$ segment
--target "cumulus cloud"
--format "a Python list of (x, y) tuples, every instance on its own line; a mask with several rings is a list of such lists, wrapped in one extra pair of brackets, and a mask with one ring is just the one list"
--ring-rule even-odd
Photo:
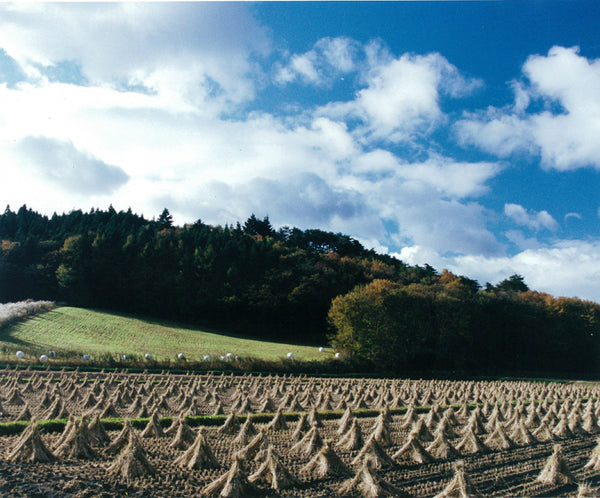
[[(463, 144), (474, 144), (489, 152), (504, 156), (518, 152), (540, 155), (542, 167), (564, 171), (585, 167), (600, 169), (600, 142), (596, 139), (600, 133), (600, 60), (589, 60), (580, 55), (578, 47), (568, 48), (554, 46), (546, 56), (535, 55), (528, 58), (523, 67), (523, 74), (528, 83), (513, 83), (515, 105), (502, 109), (492, 108), (478, 114), (468, 115), (454, 126), (458, 137)], [(535, 112), (525, 112), (533, 101), (541, 103), (542, 110)]]
[(83, 194), (110, 194), (126, 183), (129, 177), (121, 168), (107, 164), (89, 154), (75, 148), (73, 144), (43, 137), (26, 137), (19, 142), (18, 148), (28, 160), (28, 164), (36, 174), (67, 192)]
[(537, 231), (543, 229), (545, 229), (553, 231), (558, 229), (559, 225), (547, 211), (543, 210), (539, 212), (528, 211), (521, 205), (510, 203), (504, 204), (504, 214), (518, 224)]
[(306, 53), (290, 55), (288, 62), (276, 62), (274, 78), (278, 84), (286, 84), (298, 80), (304, 83), (320, 85), (330, 83), (332, 79), (351, 72), (357, 68), (360, 46), (356, 41), (346, 37), (331, 38), (327, 37), (317, 41), (312, 49)]
[(438, 53), (423, 55), (404, 54), (397, 58), (391, 57), (385, 50), (366, 47), (367, 68), (361, 78), (365, 86), (358, 91), (354, 100), (334, 103), (321, 107), (320, 112), (339, 119), (359, 119), (363, 124), (357, 130), (368, 139), (384, 140), (390, 142), (400, 142), (407, 141), (416, 135), (429, 133), (446, 119), (440, 105), (441, 94), (445, 94), (454, 98), (468, 94), (481, 85), (478, 80), (464, 78), (454, 66)]
[(267, 54), (270, 49), (269, 38), (244, 5), (222, 4), (94, 4), (81, 4), (5, 4), (0, 7), (0, 46), (31, 75), (43, 76), (46, 68), (52, 68), (65, 61), (76, 64), (89, 83), (119, 87), (140, 86), (151, 92), (161, 92), (191, 101), (198, 105), (217, 96), (225, 102), (242, 102), (254, 97), (257, 66), (250, 61), (251, 54)]

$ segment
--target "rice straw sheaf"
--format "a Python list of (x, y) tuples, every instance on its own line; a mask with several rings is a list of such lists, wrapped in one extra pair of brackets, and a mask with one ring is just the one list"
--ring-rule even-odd
[(201, 496), (242, 497), (252, 495), (258, 495), (262, 493), (255, 485), (248, 480), (248, 477), (243, 467), (243, 462), (237, 454), (234, 457), (232, 465), (230, 469), (216, 480), (204, 487), (201, 491)]
[(327, 440), (316, 455), (302, 468), (300, 472), (313, 478), (321, 479), (326, 477), (339, 476), (345, 476), (351, 474), (349, 469), (331, 447), (331, 441)]
[(43, 463), (55, 461), (55, 457), (44, 443), (41, 437), (36, 419), (32, 418), (29, 424), (25, 430), (21, 435), (7, 455), (6, 460), (10, 462), (21, 461), (27, 461), (33, 463), (41, 462)]
[(264, 483), (269, 484), (271, 489), (279, 490), (286, 489), (299, 485), (300, 481), (292, 475), (289, 471), (283, 464), (280, 457), (276, 453), (271, 445), (267, 449), (267, 454), (265, 459), (255, 473), (248, 477), (249, 483)]
[(201, 428), (198, 433), (194, 442), (182, 455), (175, 460), (175, 463), (190, 470), (195, 469), (214, 469), (221, 468), (206, 439), (203, 428)]
[(572, 484), (576, 483), (575, 477), (570, 470), (563, 454), (561, 445), (558, 444), (554, 446), (553, 453), (548, 460), (546, 464), (538, 476), (537, 481), (549, 484)]
[(359, 496), (367, 498), (401, 497), (406, 495), (399, 489), (383, 480), (374, 471), (377, 467), (370, 457), (366, 457), (363, 461), (359, 469), (354, 477), (344, 482), (336, 493), (341, 496)]
[(155, 474), (156, 470), (148, 460), (144, 449), (138, 437), (134, 432), (130, 432), (128, 445), (124, 447), (115, 460), (107, 469), (108, 474), (112, 476), (120, 477), (128, 483), (132, 482), (136, 478)]
[(454, 476), (445, 488), (440, 493), (435, 496), (435, 498), (465, 498), (470, 497), (475, 498), (480, 496), (467, 474), (466, 474), (464, 461), (460, 460), (454, 463)]
[(87, 425), (84, 420), (80, 419), (75, 421), (69, 433), (61, 444), (57, 448), (54, 453), (57, 458), (76, 459), (93, 459), (97, 456), (96, 453), (91, 446), (93, 439)]

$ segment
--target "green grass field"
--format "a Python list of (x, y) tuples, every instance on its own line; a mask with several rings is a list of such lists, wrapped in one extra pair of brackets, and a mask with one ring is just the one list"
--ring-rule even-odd
[(125, 354), (141, 357), (149, 352), (156, 361), (166, 361), (175, 359), (178, 353), (184, 353), (188, 360), (199, 361), (207, 354), (218, 357), (230, 353), (245, 358), (251, 357), (269, 361), (285, 359), (287, 352), (292, 352), (297, 360), (324, 360), (332, 357), (334, 353), (331, 347), (320, 353), (317, 347), (268, 342), (200, 330), (172, 323), (142, 319), (128, 315), (103, 312), (71, 307), (60, 307), (53, 310), (10, 325), (0, 331), (0, 348), (2, 356), (14, 359), (14, 352), (21, 349), (29, 356), (38, 356), (51, 350), (57, 351), (58, 357), (86, 353), (94, 359), (107, 354), (118, 356)]

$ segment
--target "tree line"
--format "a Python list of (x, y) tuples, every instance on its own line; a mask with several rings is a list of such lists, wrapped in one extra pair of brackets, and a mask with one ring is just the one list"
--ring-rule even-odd
[(529, 290), (521, 277), (514, 275), (496, 285), (481, 287), (474, 280), (424, 266), (412, 266), (390, 256), (369, 250), (347, 235), (313, 229), (303, 230), (292, 227), (273, 228), (268, 218), (249, 217), (243, 224), (212, 226), (200, 221), (177, 227), (167, 209), (152, 221), (128, 211), (91, 209), (46, 217), (24, 206), (14, 212), (8, 206), (0, 218), (0, 303), (30, 299), (63, 301), (73, 305), (131, 313), (199, 325), (261, 338), (321, 345), (331, 340), (347, 358), (366, 367), (405, 372), (428, 368), (494, 374), (520, 370), (543, 372), (589, 372), (598, 367), (598, 304), (573, 299), (557, 298)]
[(405, 285), (386, 279), (379, 279), (357, 287), (348, 293), (334, 298), (329, 314), (329, 319), (335, 331), (331, 337), (354, 361), (376, 365), (382, 370), (406, 374), (435, 370), (475, 375), (544, 376), (579, 376), (597, 378), (600, 367), (600, 304), (575, 298), (556, 297), (528, 289), (521, 276), (514, 275), (494, 286), (488, 283), (485, 288), (476, 290), (445, 269), (437, 280), (427, 285), (420, 283)]

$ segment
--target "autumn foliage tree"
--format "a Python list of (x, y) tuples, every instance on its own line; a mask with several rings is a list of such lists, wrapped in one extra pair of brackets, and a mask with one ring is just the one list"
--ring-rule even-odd
[(436, 282), (404, 285), (386, 280), (376, 280), (368, 284), (358, 286), (347, 294), (334, 298), (329, 313), (329, 320), (333, 329), (332, 340), (340, 351), (347, 357), (370, 363), (373, 369), (406, 374), (434, 370), (495, 375), (552, 375), (596, 372), (600, 365), (600, 304), (573, 298), (557, 298), (525, 289), (522, 278), (511, 279), (515, 286), (503, 285), (500, 290), (477, 290), (471, 281), (444, 271)]

